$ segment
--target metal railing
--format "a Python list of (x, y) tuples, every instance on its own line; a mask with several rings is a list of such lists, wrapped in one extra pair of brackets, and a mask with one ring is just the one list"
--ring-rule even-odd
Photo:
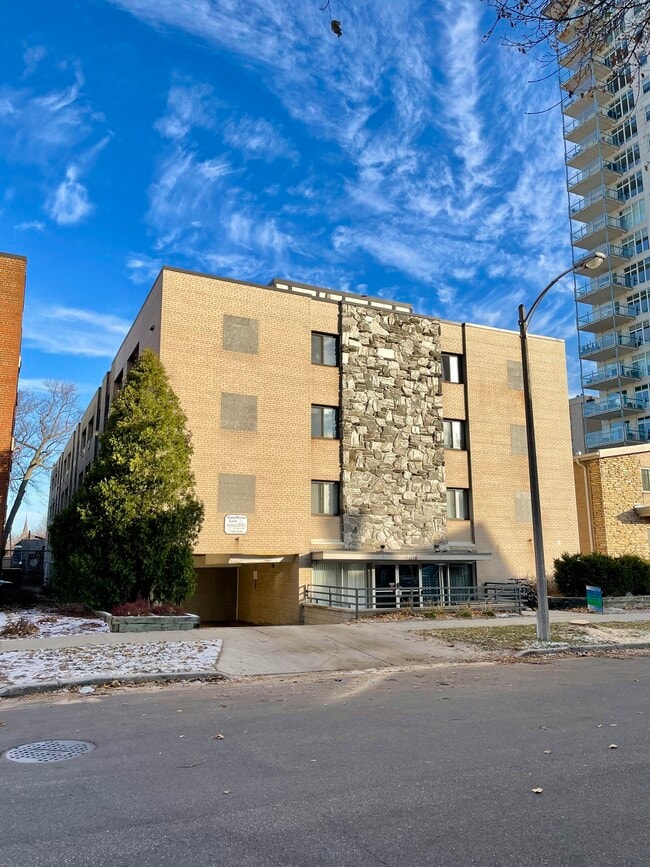
[(600, 400), (589, 401), (585, 403), (583, 409), (585, 418), (596, 415), (611, 412), (618, 410), (622, 411), (627, 410), (635, 412), (642, 412), (646, 406), (646, 400), (642, 398), (631, 397), (625, 396), (619, 393)]
[(619, 427), (610, 428), (610, 430), (593, 432), (586, 434), (586, 444), (587, 448), (594, 448), (621, 443), (632, 442), (647, 442), (650, 438), (650, 434), (641, 428)]
[(578, 213), (597, 201), (607, 198), (618, 203), (622, 206), (623, 203), (618, 192), (602, 185), (583, 197), (581, 201), (571, 206), (571, 215)]
[(638, 309), (635, 305), (631, 305), (616, 302), (603, 305), (578, 318), (578, 325), (583, 326), (595, 323), (601, 320), (610, 318), (616, 316), (631, 318), (635, 318), (639, 313)]
[(582, 381), (585, 388), (591, 388), (596, 386), (605, 381), (621, 378), (622, 379), (637, 380), (641, 378), (641, 372), (639, 368), (623, 365), (618, 365), (614, 364), (593, 372), (584, 376)]
[(621, 335), (614, 332), (604, 336), (604, 337), (579, 347), (579, 353), (580, 357), (584, 357), (619, 347), (627, 349), (639, 347), (641, 339), (630, 335)]
[(536, 594), (531, 586), (523, 582), (512, 581), (508, 582), (491, 582), (480, 586), (436, 587), (401, 587), (379, 588), (371, 587), (357, 588), (332, 585), (306, 585), (303, 589), (303, 601), (332, 608), (354, 610), (356, 618), (362, 612), (461, 606), (476, 603), (490, 605), (515, 606), (519, 612), (526, 605), (536, 605)]
[(610, 273), (607, 273), (595, 279), (592, 279), (587, 285), (578, 287), (576, 294), (576, 300), (580, 300), (601, 291), (603, 288), (611, 287), (613, 291), (633, 288), (633, 284), (628, 278), (624, 278), (619, 275)]
[(599, 173), (607, 171), (620, 175), (622, 173), (613, 162), (598, 158), (593, 165), (570, 174), (568, 178), (568, 186), (572, 187), (590, 178)]
[(581, 142), (577, 144), (566, 153), (566, 162), (568, 163), (573, 159), (588, 151), (596, 145), (609, 145), (613, 148), (617, 147), (611, 135), (596, 130), (588, 136)]
[(621, 219), (607, 215), (602, 216), (580, 227), (572, 232), (572, 241), (579, 241), (593, 234), (602, 229), (609, 228), (616, 229), (622, 232), (626, 231)]

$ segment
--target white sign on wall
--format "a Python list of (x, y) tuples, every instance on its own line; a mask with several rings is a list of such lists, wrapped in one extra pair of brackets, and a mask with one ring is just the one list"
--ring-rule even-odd
[(224, 532), (228, 535), (243, 535), (247, 533), (248, 525), (248, 519), (246, 515), (225, 515), (224, 522)]

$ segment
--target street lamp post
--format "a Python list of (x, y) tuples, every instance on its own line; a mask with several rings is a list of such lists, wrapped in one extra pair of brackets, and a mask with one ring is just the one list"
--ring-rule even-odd
[(523, 387), (527, 441), (533, 539), (538, 602), (537, 615), (537, 637), (539, 641), (550, 642), (548, 593), (543, 542), (543, 534), (533, 408), (530, 384), (530, 371), (527, 334), (530, 320), (542, 299), (557, 282), (568, 274), (582, 269), (595, 270), (605, 261), (607, 255), (598, 251), (579, 260), (552, 280), (537, 297), (527, 314), (524, 304), (518, 306), (518, 318), (521, 346)]

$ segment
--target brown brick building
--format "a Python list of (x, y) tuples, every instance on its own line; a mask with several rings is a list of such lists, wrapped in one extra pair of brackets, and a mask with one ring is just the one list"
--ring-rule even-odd
[(20, 352), (26, 273), (26, 257), (0, 252), (0, 535), (4, 526), (7, 505), (13, 430), (20, 363)]
[(650, 446), (640, 445), (606, 449), (587, 453), (574, 459), (574, 466), (580, 547), (581, 553), (597, 553), (613, 555), (634, 554), (646, 558), (650, 556)]
[[(533, 577), (534, 567), (519, 338), (516, 333), (416, 315), (408, 304), (275, 280), (268, 287), (164, 267), (102, 383), (54, 470), (50, 495), (50, 516), (66, 504), (96, 451), (96, 432), (102, 431), (112, 398), (139, 353), (147, 346), (159, 354), (187, 416), (194, 449), (193, 467), (206, 518), (194, 551), (199, 590), (189, 605), (207, 620), (237, 620), (259, 623), (299, 623), (301, 593), (345, 604), (356, 597), (364, 608), (399, 606), (414, 595), (418, 602), (464, 601), (473, 588), (487, 581)], [(564, 345), (561, 341), (530, 337), (543, 516), (548, 564), (564, 550), (575, 552), (578, 545), (571, 456)], [(302, 611), (312, 618), (314, 607)]]

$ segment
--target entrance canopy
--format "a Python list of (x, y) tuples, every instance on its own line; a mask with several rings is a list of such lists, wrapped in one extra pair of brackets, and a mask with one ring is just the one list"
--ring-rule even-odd
[(393, 551), (368, 551), (328, 550), (312, 552), (312, 560), (319, 561), (356, 562), (361, 561), (396, 563), (402, 562), (423, 563), (437, 563), (470, 562), (491, 559), (493, 552), (481, 552), (458, 549), (451, 549), (444, 551), (427, 550)]

